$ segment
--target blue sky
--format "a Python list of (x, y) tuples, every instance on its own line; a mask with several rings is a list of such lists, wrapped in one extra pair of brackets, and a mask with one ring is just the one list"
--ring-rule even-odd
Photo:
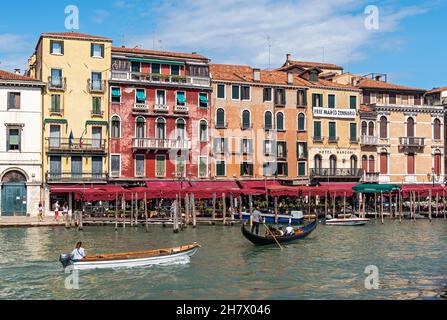
[[(437, 0), (423, 2), (410, 0), (387, 0), (379, 1), (347, 0), (315, 1), (309, 0), (259, 0), (255, 2), (242, 0), (123, 0), (97, 1), (78, 0), (66, 1), (56, 0), (38, 1), (17, 0), (3, 3), (0, 13), (0, 69), (25, 68), (27, 59), (32, 53), (40, 33), (65, 31), (65, 6), (74, 4), (79, 8), (80, 32), (112, 37), (115, 45), (140, 46), (144, 48), (191, 52), (196, 51), (209, 57), (216, 63), (246, 64), (262, 68), (276, 67), (284, 62), (286, 53), (291, 53), (294, 59), (329, 62), (343, 65), (348, 71), (360, 74), (375, 72), (387, 73), (390, 82), (427, 89), (447, 85), (447, 42), (444, 37), (447, 26), (447, 1)], [(365, 26), (365, 7), (375, 5), (378, 10), (378, 30), (368, 30)]]

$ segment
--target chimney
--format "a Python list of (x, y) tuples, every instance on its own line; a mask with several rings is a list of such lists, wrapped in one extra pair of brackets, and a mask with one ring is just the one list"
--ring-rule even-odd
[(375, 78), (376, 81), (382, 81), (382, 75), (376, 75)]
[(290, 72), (288, 72), (287, 75), (287, 82), (290, 86), (291, 85), (294, 83), (294, 74)]
[(14, 69), (14, 73), (17, 75), (21, 75), (21, 69)]
[(260, 69), (253, 69), (253, 77), (254, 81), (255, 81), (259, 82), (260, 80)]
[(286, 62), (290, 62), (292, 58), (292, 56), (289, 52), (289, 54), (286, 54)]

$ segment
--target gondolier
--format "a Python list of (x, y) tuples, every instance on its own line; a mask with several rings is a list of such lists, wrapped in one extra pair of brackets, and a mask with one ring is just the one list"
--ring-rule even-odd
[(256, 232), (256, 235), (259, 235), (259, 224), (264, 221), (261, 213), (259, 210), (261, 208), (257, 207), (255, 211), (253, 213), (252, 218), (253, 224), (251, 230), (252, 233)]

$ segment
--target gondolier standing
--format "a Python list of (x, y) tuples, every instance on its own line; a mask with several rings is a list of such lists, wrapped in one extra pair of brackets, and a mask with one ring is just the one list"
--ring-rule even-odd
[(251, 230), (252, 234), (255, 231), (256, 234), (259, 235), (259, 226), (262, 221), (263, 223), (263, 218), (261, 212), (258, 210), (261, 208), (257, 207), (255, 211), (254, 210), (252, 218), (253, 220), (253, 224)]

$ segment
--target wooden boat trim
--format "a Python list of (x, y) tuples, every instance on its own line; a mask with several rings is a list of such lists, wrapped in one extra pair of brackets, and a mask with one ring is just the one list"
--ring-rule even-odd
[(200, 248), (200, 244), (195, 243), (194, 244), (164, 249), (159, 249), (146, 251), (136, 252), (121, 253), (111, 254), (104, 254), (92, 256), (87, 256), (85, 259), (74, 262), (76, 263), (84, 263), (102, 261), (126, 260), (137, 259), (141, 259), (153, 257), (160, 257), (179, 254), (198, 248)]

